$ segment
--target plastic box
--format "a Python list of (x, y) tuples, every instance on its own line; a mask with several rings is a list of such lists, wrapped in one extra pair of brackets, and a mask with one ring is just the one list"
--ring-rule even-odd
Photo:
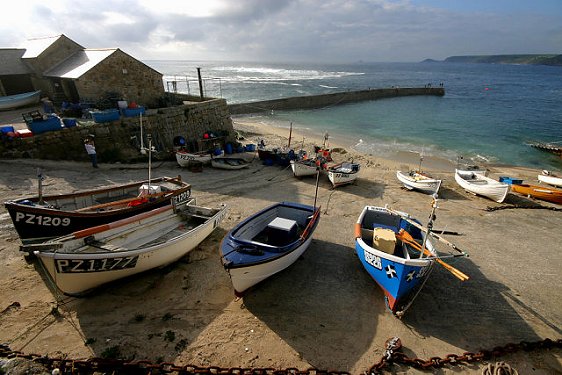
[(503, 182), (509, 184), (522, 184), (524, 180), (503, 176), (502, 175), (499, 179), (500, 182)]
[(136, 108), (124, 108), (123, 107), (122, 112), (125, 117), (133, 117), (138, 116), (141, 114), (145, 115), (145, 108), (142, 106), (140, 106)]
[(93, 118), (96, 123), (104, 123), (119, 120), (120, 118), (120, 114), (118, 110), (116, 109), (108, 109), (110, 110), (98, 111), (91, 111), (92, 118)]
[(62, 129), (62, 125), (60, 117), (55, 116), (50, 116), (45, 120), (34, 120), (28, 123), (27, 126), (35, 135), (51, 131), (56, 131)]

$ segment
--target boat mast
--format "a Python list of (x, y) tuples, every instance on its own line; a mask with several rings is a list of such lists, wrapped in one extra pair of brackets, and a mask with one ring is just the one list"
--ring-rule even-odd
[(37, 168), (38, 187), (38, 204), (43, 204), (42, 185), (43, 177), (41, 168)]
[(151, 162), (152, 142), (152, 137), (150, 133), (148, 133), (147, 136), (148, 144), (149, 142), (148, 149), (148, 194), (151, 194), (150, 186), (151, 182)]
[(419, 258), (421, 259), (423, 257), (426, 247), (426, 243), (431, 231), (433, 226), (433, 222), (436, 218), (435, 213), (437, 206), (437, 194), (433, 194), (433, 199), (432, 208), (427, 226), (427, 230), (424, 235), (421, 249)]

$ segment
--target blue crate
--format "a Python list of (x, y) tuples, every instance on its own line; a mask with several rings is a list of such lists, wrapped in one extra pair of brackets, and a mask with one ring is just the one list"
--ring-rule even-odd
[(509, 184), (522, 184), (524, 180), (503, 176), (502, 175), (499, 179), (500, 182), (503, 182)]
[(60, 118), (56, 116), (49, 115), (46, 120), (34, 120), (26, 124), (28, 127), (35, 135), (51, 131), (56, 131), (62, 129), (62, 123)]
[(120, 114), (118, 110), (116, 109), (108, 109), (110, 110), (98, 111), (91, 111), (92, 118), (93, 118), (96, 123), (104, 123), (119, 120), (120, 118)]
[(122, 112), (125, 117), (133, 117), (138, 116), (141, 114), (145, 115), (145, 109), (143, 106), (139, 106), (136, 108), (124, 108), (123, 107)]

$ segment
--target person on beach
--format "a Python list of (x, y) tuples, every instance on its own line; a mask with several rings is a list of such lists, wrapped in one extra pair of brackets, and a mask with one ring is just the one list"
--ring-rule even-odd
[(92, 163), (93, 168), (98, 168), (97, 161), (97, 156), (94, 142), (93, 137), (88, 137), (84, 140), (84, 144), (86, 151), (88, 154)]

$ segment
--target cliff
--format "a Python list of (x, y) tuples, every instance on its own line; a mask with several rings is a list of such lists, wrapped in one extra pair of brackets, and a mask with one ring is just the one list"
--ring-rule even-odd
[(543, 65), (562, 66), (562, 55), (548, 54), (522, 54), (520, 55), (479, 55), (453, 56), (447, 57), (443, 62), (466, 63), (483, 63), (506, 64), (526, 64)]

